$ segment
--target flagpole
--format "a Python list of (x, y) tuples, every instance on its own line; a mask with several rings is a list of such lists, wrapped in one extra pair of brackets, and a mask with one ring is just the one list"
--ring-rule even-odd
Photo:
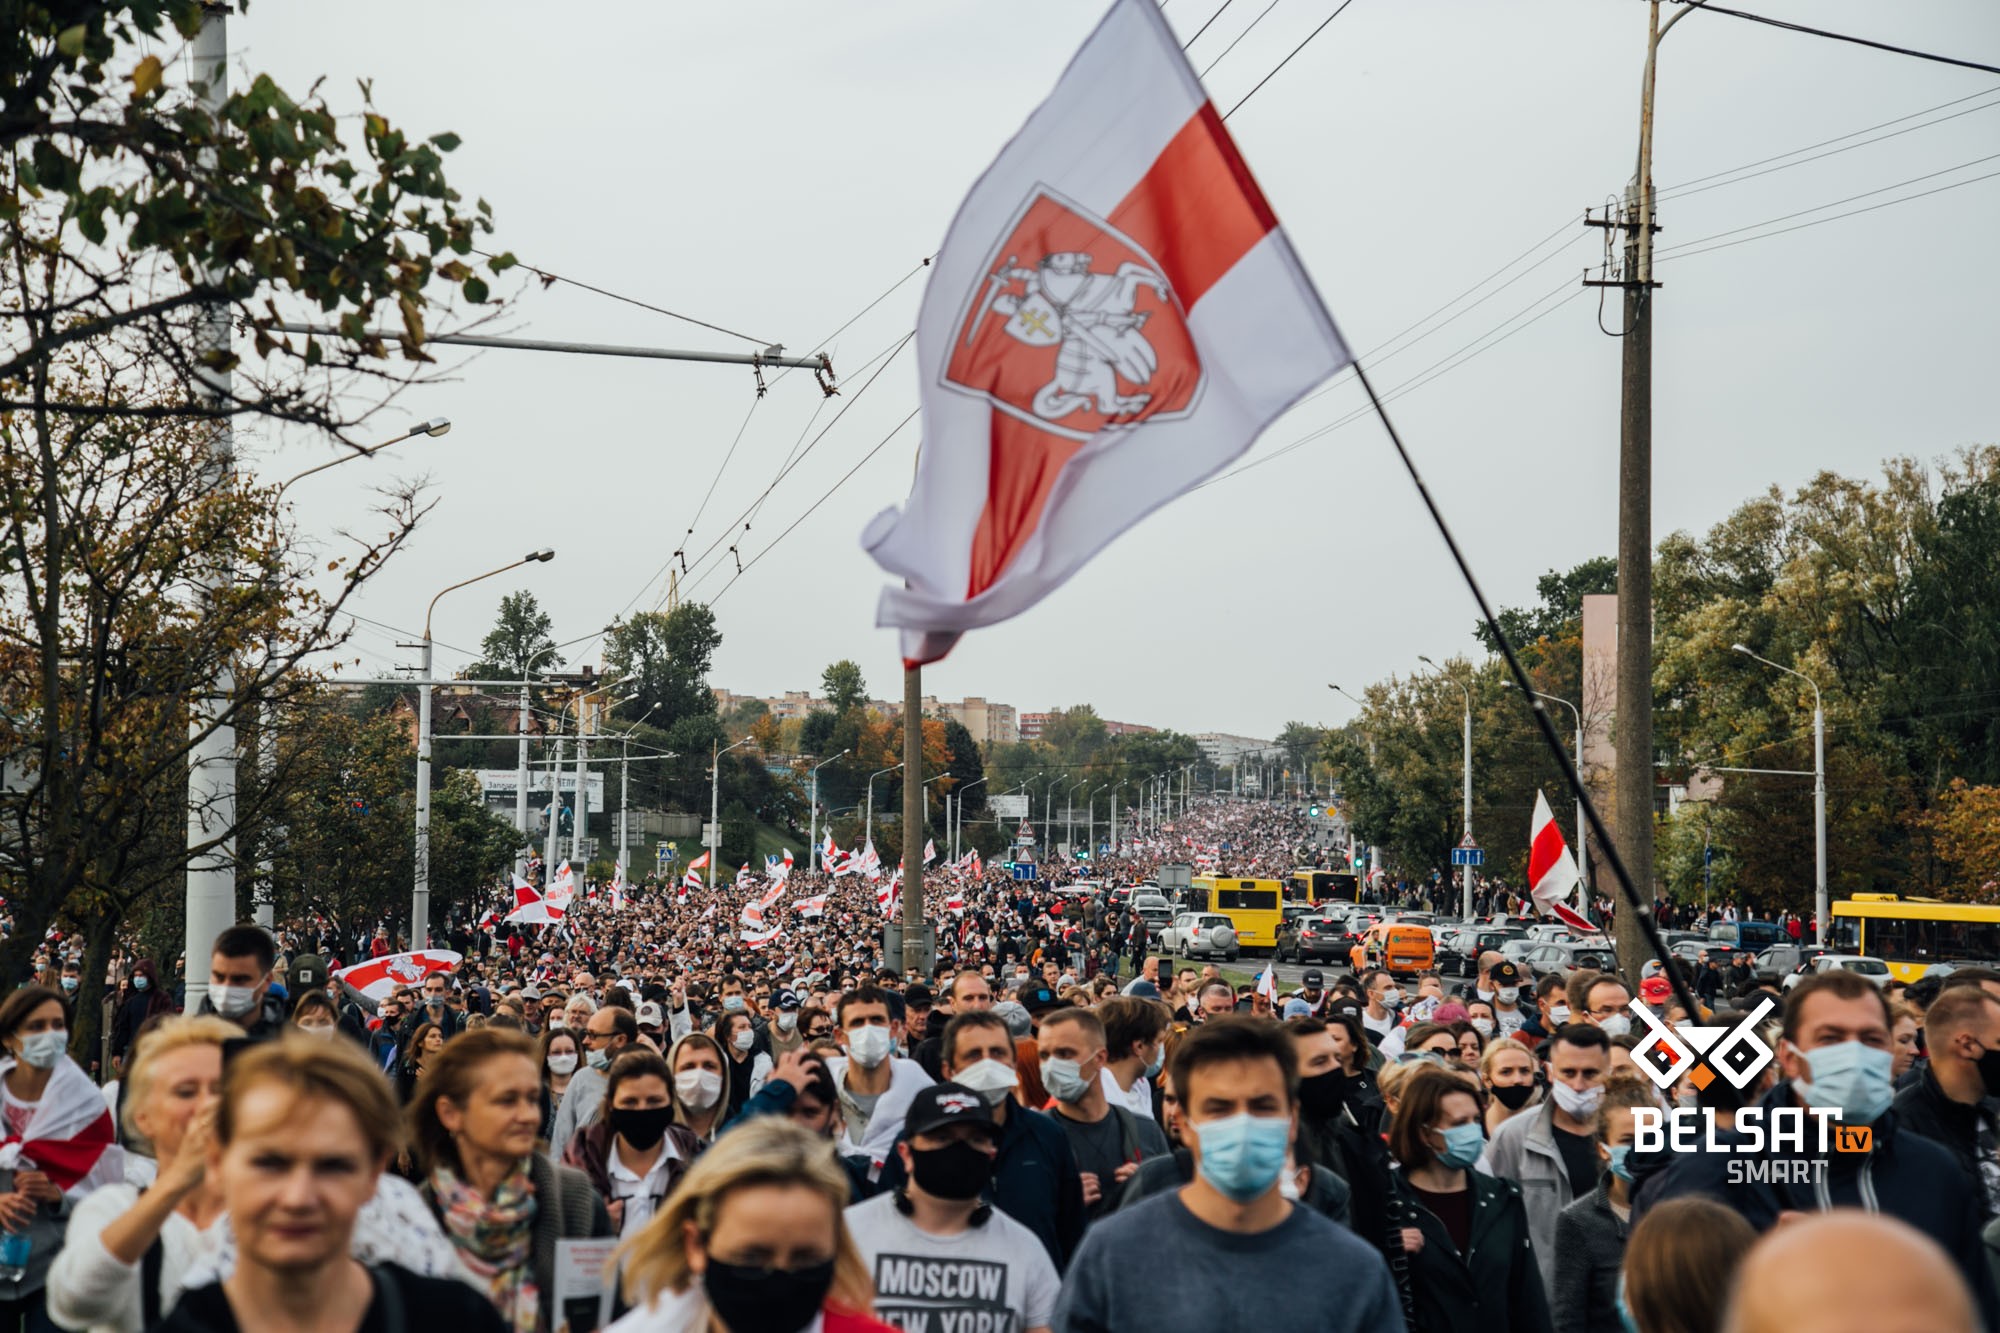
[(1515, 684), (1527, 702), (1540, 735), (1598, 839), (1605, 860), (1639, 931), (1660, 962), (1680, 1004), (1692, 1015), (1701, 1011), (1660, 935), (1649, 900), (1641, 900), (1620, 853), (1555, 730), (1548, 711), (1538, 698), (1515, 650), (1502, 629), (1487, 598), (1441, 510), (1375, 390), (1358, 358), (1351, 363), (1372, 407), (1473, 598), (1483, 620), (1501, 652)]

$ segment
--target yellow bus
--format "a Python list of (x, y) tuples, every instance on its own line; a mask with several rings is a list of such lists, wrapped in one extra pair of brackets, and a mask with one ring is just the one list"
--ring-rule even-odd
[(1868, 893), (1832, 903), (1832, 948), (1883, 959), (1895, 978), (1907, 982), (1918, 980), (1930, 965), (1941, 962), (1990, 962), (2000, 959), (2000, 907)]
[(1291, 872), (1287, 882), (1292, 900), (1311, 904), (1334, 903), (1355, 903), (1359, 901), (1359, 877), (1355, 872), (1308, 868), (1298, 868)]
[(1283, 885), (1276, 879), (1252, 879), (1203, 875), (1194, 877), (1185, 893), (1188, 911), (1218, 913), (1231, 919), (1241, 950), (1273, 949), (1282, 919)]

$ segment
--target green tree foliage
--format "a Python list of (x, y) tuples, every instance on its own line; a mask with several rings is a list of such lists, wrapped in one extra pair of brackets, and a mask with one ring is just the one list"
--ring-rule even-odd
[(851, 660), (843, 659), (829, 665), (822, 674), (822, 692), (836, 717), (867, 703), (867, 688), (860, 666)]
[(685, 602), (669, 612), (642, 612), (625, 621), (615, 622), (604, 643), (605, 674), (613, 678), (636, 676), (620, 715), (633, 721), (649, 713), (655, 725), (671, 730), (684, 720), (714, 717), (718, 708), (706, 678), (715, 652), (722, 640), (713, 612), (703, 603)]
[[(1524, 649), (1545, 641), (1558, 641), (1576, 632), (1581, 616), (1584, 595), (1616, 593), (1617, 569), (1615, 557), (1605, 556), (1586, 560), (1566, 572), (1549, 570), (1536, 581), (1540, 605), (1528, 608), (1504, 608), (1495, 616), (1502, 631), (1515, 649)], [(1498, 654), (1499, 644), (1484, 620), (1473, 624), (1474, 637), (1490, 652)]]
[[(985, 777), (985, 765), (978, 745), (967, 728), (955, 719), (947, 717), (942, 722), (944, 744), (949, 754), (946, 769), (953, 780), (948, 784), (953, 792), (963, 792), (965, 818), (969, 820), (984, 810), (990, 783), (980, 781)], [(973, 783), (981, 784), (966, 790)]]
[(481, 640), (481, 659), (467, 670), (472, 679), (510, 680), (538, 678), (562, 667), (564, 658), (555, 650), (552, 617), (542, 608), (532, 592), (523, 590), (507, 594), (501, 599), (494, 627)]

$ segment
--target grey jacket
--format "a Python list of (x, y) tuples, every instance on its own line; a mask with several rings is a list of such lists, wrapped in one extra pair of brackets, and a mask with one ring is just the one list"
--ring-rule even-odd
[(1557, 1220), (1574, 1199), (1566, 1165), (1553, 1137), (1554, 1100), (1551, 1096), (1532, 1114), (1520, 1114), (1503, 1123), (1490, 1140), (1486, 1154), (1494, 1176), (1516, 1182), (1521, 1188), (1531, 1238), (1546, 1290), (1554, 1291)]
[(608, 1078), (604, 1071), (586, 1066), (575, 1071), (562, 1097), (549, 1140), (549, 1151), (552, 1158), (560, 1160), (567, 1151), (578, 1129), (594, 1120), (608, 1088)]
[(1608, 1194), (1610, 1178), (1608, 1172), (1591, 1195), (1576, 1201), (1562, 1211), (1556, 1226), (1555, 1284), (1550, 1289), (1554, 1333), (1622, 1333), (1623, 1325), (1616, 1308), (1616, 1292), (1630, 1225), (1613, 1211)]

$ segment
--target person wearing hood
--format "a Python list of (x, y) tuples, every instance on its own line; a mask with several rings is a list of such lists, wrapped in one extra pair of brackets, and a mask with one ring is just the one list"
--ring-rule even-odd
[(208, 992), (197, 1012), (218, 1015), (241, 1026), (251, 1041), (264, 1041), (280, 1035), (286, 1025), (286, 1005), (271, 993), (276, 956), (275, 943), (269, 933), (256, 925), (240, 924), (226, 929), (217, 936), (212, 948)]
[(675, 1123), (685, 1127), (703, 1144), (712, 1143), (728, 1119), (727, 1110), (730, 1077), (728, 1060), (715, 1040), (705, 1033), (692, 1032), (674, 1042), (667, 1057), (673, 1080), (671, 1097)]
[(746, 1012), (736, 1011), (722, 1013), (717, 1019), (711, 1033), (718, 1047), (725, 1052), (728, 1063), (728, 1092), (723, 1119), (725, 1123), (739, 1114), (748, 1098), (760, 1090), (770, 1073), (773, 1062), (770, 1054), (756, 1049), (759, 1036)]
[[(1653, 1202), (1697, 1192), (1722, 1200), (1759, 1232), (1770, 1231), (1784, 1214), (1854, 1207), (1900, 1219), (1936, 1241), (1952, 1259), (1977, 1300), (1985, 1327), (2000, 1328), (2000, 1308), (1981, 1237), (1984, 1202), (1979, 1180), (1962, 1175), (1950, 1149), (1899, 1124), (1890, 1077), (1891, 1024), (1886, 1000), (1869, 979), (1837, 968), (1805, 979), (1787, 998), (1777, 1060), (1783, 1079), (1761, 1102), (1762, 1120), (1779, 1110), (1838, 1112), (1838, 1126), (1869, 1129), (1867, 1148), (1857, 1151), (1822, 1151), (1809, 1134), (1807, 1151), (1773, 1151), (1765, 1134), (1761, 1152), (1753, 1152), (1739, 1130), (1734, 1153), (1684, 1154), (1668, 1172)], [(1738, 1165), (1760, 1156), (1769, 1165), (1806, 1163), (1812, 1168), (1804, 1181), (1794, 1181), (1797, 1170), (1744, 1170)]]
[(155, 1016), (174, 1013), (174, 1003), (171, 994), (160, 984), (157, 966), (152, 959), (140, 959), (134, 965), (131, 978), (132, 992), (118, 1008), (113, 1017), (111, 1029), (111, 1054), (116, 1065), (121, 1069), (140, 1030), (147, 1021)]

